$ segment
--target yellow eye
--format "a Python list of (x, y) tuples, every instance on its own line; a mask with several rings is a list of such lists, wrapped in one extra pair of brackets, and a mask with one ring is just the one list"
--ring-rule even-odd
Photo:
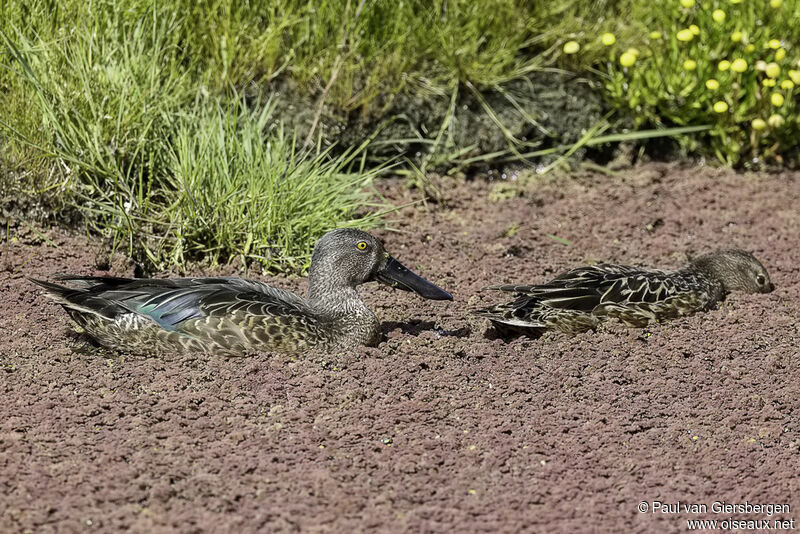
[(366, 250), (368, 245), (367, 244), (365, 241), (359, 241), (356, 246), (360, 250)]

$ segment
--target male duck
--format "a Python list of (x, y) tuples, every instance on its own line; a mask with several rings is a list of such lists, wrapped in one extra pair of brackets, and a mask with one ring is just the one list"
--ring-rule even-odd
[(501, 285), (485, 288), (517, 293), (514, 301), (474, 311), (475, 315), (487, 318), (501, 331), (533, 334), (549, 329), (572, 333), (594, 329), (602, 320), (615, 317), (627, 326), (642, 327), (653, 321), (659, 321), (710, 309), (730, 291), (743, 291), (749, 293), (767, 293), (773, 289), (768, 273), (761, 263), (749, 253), (741, 250), (722, 250), (695, 258), (686, 268), (673, 272), (668, 272), (609, 264), (601, 264), (573, 269), (542, 285)]
[(429, 300), (453, 300), (450, 294), (415, 274), (387, 253), (381, 241), (362, 231), (351, 229), (336, 229), (325, 234), (315, 246), (309, 271), (308, 298), (303, 299), (289, 292), (259, 282), (238, 278), (137, 279), (63, 275), (70, 287), (37, 280), (32, 280), (46, 289), (48, 295), (62, 305), (76, 322), (101, 344), (112, 349), (140, 353), (187, 351), (223, 353), (241, 353), (248, 348), (295, 353), (316, 346), (345, 349), (359, 345), (376, 345), (380, 338), (379, 321), (361, 299), (356, 289), (358, 285), (372, 281), (379, 281), (400, 289), (413, 291)]

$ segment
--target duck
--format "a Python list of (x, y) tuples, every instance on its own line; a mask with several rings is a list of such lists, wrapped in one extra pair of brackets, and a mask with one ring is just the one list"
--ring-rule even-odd
[(595, 329), (604, 321), (615, 318), (628, 327), (644, 327), (653, 322), (659, 322), (711, 309), (731, 291), (742, 291), (748, 293), (768, 293), (774, 289), (767, 270), (751, 253), (737, 248), (711, 252), (695, 258), (684, 268), (673, 272), (606, 263), (576, 268), (563, 273), (547, 283), (536, 285), (493, 285), (483, 289), (513, 293), (516, 297), (512, 301), (472, 311), (474, 315), (488, 319), (501, 335), (520, 334), (535, 336), (549, 330), (573, 334)]
[(294, 353), (316, 348), (345, 350), (360, 346), (376, 346), (381, 337), (379, 320), (360, 297), (357, 287), (374, 280), (401, 290), (412, 291), (425, 299), (453, 300), (449, 293), (411, 271), (387, 252), (381, 240), (362, 230), (344, 228), (329, 231), (320, 238), (314, 248), (309, 269), (307, 298), (303, 298), (288, 291), (254, 280), (230, 277), (179, 278), (167, 279), (104, 277), (68, 275), (58, 276), (59, 284), (37, 279), (30, 280), (45, 289), (45, 294), (62, 306), (76, 323), (100, 345), (116, 351), (144, 354), (185, 352), (232, 354), (242, 354), (249, 350)]

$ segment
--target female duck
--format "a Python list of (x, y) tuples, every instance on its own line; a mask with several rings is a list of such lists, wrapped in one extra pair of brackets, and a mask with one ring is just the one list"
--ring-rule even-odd
[(475, 311), (475, 315), (487, 318), (500, 330), (531, 334), (549, 329), (572, 333), (593, 329), (604, 319), (617, 318), (627, 326), (642, 327), (653, 321), (660, 321), (710, 309), (730, 291), (743, 291), (749, 293), (767, 293), (773, 289), (768, 273), (760, 262), (749, 253), (741, 250), (723, 250), (697, 257), (688, 267), (672, 273), (619, 265), (601, 264), (571, 270), (542, 285), (501, 285), (486, 288), (517, 293), (514, 301)]
[(415, 274), (389, 255), (379, 240), (367, 233), (352, 229), (339, 229), (326, 233), (315, 246), (309, 271), (308, 298), (303, 299), (289, 292), (259, 282), (237, 278), (136, 279), (101, 277), (61, 276), (68, 286), (33, 280), (47, 290), (47, 294), (64, 307), (78, 325), (101, 344), (112, 349), (140, 353), (179, 351), (227, 353), (241, 353), (247, 349), (297, 352), (314, 347), (347, 348), (359, 345), (376, 345), (380, 338), (379, 321), (358, 295), (356, 287), (369, 281), (379, 281), (400, 289), (413, 291), (429, 300), (453, 300), (450, 294)]

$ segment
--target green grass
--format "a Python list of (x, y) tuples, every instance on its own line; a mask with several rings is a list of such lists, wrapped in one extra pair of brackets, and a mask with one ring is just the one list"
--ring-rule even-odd
[(35, 0), (0, 4), (0, 93), (0, 151), (6, 176), (24, 176), (26, 183), (4, 188), (41, 195), (48, 191), (54, 208), (79, 211), (89, 228), (139, 260), (157, 269), (206, 256), (214, 261), (255, 261), (272, 270), (304, 268), (314, 239), (333, 226), (377, 224), (377, 216), (355, 217), (367, 213), (365, 188), (381, 167), (367, 171), (355, 166), (364, 146), (348, 147), (340, 157), (318, 144), (314, 129), (300, 143), (266, 104), (272, 89), (286, 87), (317, 100), (314, 125), (325, 109), (379, 117), (398, 93), (449, 94), (462, 84), (484, 88), (522, 75), (538, 65), (538, 55), (521, 53), (535, 38), (529, 8), (514, 0), (410, 2), (333, 0), (318, 2), (255, 0), (248, 2), (176, 0), (168, 2), (141, 0), (84, 2)]
[[(20, 182), (4, 189), (47, 197), (54, 209), (77, 211), (90, 229), (149, 267), (183, 266), (190, 259), (256, 262), (271, 270), (303, 270), (315, 238), (333, 226), (378, 224), (379, 216), (368, 216), (366, 187), (385, 164), (369, 170), (356, 166), (365, 146), (339, 147), (335, 157), (330, 146), (320, 147), (318, 122), (323, 113), (359, 114), (363, 117), (380, 117), (400, 93), (428, 96), (456, 95), (460, 86), (476, 91), (518, 78), (539, 67), (542, 57), (533, 51), (548, 13), (516, 0), (369, 1), (333, 0), (318, 2), (255, 0), (249, 2), (176, 0), (165, 2), (138, 0), (92, 2), (33, 0), (0, 4), (0, 93), (0, 150), (5, 176)], [(315, 102), (311, 130), (301, 140), (273, 112), (268, 94), (275, 89), (295, 91)], [(432, 138), (438, 147), (448, 124), (444, 124)]]
[[(0, 26), (8, 35), (18, 30), (30, 39), (36, 37), (49, 44), (62, 46), (82, 34), (105, 40), (136, 39), (135, 45), (157, 53), (157, 58), (168, 71), (176, 69), (212, 90), (244, 86), (251, 82), (266, 85), (282, 74), (293, 80), (301, 91), (315, 92), (333, 79), (327, 98), (335, 108), (345, 110), (361, 109), (365, 113), (379, 110), (395, 93), (408, 88), (420, 91), (447, 91), (457, 82), (468, 82), (483, 88), (515, 77), (541, 63), (537, 53), (522, 53), (541, 37), (540, 26), (548, 20), (546, 10), (517, 0), (488, 0), (482, 3), (465, 0), (408, 1), (380, 0), (329, 0), (318, 2), (255, 0), (249, 2), (174, 0), (167, 2), (129, 0), (125, 2), (95, 1), (89, 6), (76, 0), (56, 3), (44, 0), (23, 3), (3, 3)], [(134, 30), (145, 18), (167, 27), (156, 36), (136, 35)]]
[(191, 73), (181, 67), (190, 63), (184, 50), (171, 43), (180, 29), (176, 19), (147, 15), (106, 28), (102, 38), (93, 32), (76, 34), (53, 43), (27, 37), (20, 31), (3, 37), (15, 71), (6, 81), (19, 100), (10, 99), (5, 106), (19, 106), (17, 113), (3, 114), (8, 159), (25, 168), (39, 164), (62, 193), (63, 204), (79, 211), (90, 228), (150, 268), (181, 267), (186, 261), (204, 258), (214, 262), (256, 263), (270, 270), (304, 270), (313, 244), (326, 230), (342, 225), (368, 227), (380, 219), (365, 210), (371, 200), (366, 188), (381, 168), (364, 170), (356, 159), (364, 147), (354, 147), (339, 157), (315, 146), (299, 153), (293, 136), (284, 132), (270, 105), (253, 102), (252, 110), (233, 89), (214, 94), (192, 83)]
[[(674, 134), (692, 149), (734, 163), (744, 155), (779, 159), (798, 135), (796, 89), (765, 89), (763, 72), (752, 68), (740, 75), (712, 73), (719, 58), (736, 57), (742, 45), (754, 45), (746, 57), (751, 68), (758, 59), (780, 63), (778, 85), (790, 79), (800, 37), (800, 6), (789, 2), (764, 16), (750, 1), (729, 8), (727, 23), (714, 23), (710, 10), (729, 2), (707, 0), (687, 9), (670, 0), (662, 10), (634, 0), (527, 1), (521, 0), (322, 0), (318, 2), (259, 0), (124, 0), (0, 2), (0, 190), (41, 198), (54, 209), (78, 213), (89, 229), (151, 267), (183, 266), (189, 260), (256, 262), (269, 270), (303, 270), (314, 240), (331, 226), (379, 224), (378, 207), (370, 205), (369, 183), (384, 166), (364, 167), (365, 155), (387, 147), (423, 147), (409, 166), (415, 182), (435, 196), (435, 186), (426, 180), (427, 171), (557, 156), (556, 165), (588, 145)], [(604, 117), (601, 104), (588, 125), (579, 122), (581, 93), (548, 88), (550, 78), (533, 78), (568, 71), (583, 75), (571, 83), (601, 91), (617, 115)], [(412, 129), (398, 129), (366, 147), (363, 133), (345, 136), (356, 123), (367, 130), (405, 121)], [(673, 38), (679, 29), (696, 22), (702, 35), (685, 45)], [(641, 50), (633, 67), (621, 67), (620, 55), (633, 45)], [(783, 39), (787, 55), (779, 59), (766, 45), (773, 36)], [(730, 32), (738, 28), (748, 34), (743, 44), (731, 43)], [(609, 47), (599, 41), (602, 32), (615, 32), (617, 43)], [(704, 83), (715, 74), (722, 88), (711, 95)], [(558, 107), (558, 98), (573, 102), (569, 119)], [(615, 132), (618, 121), (636, 125), (636, 131)], [(579, 54), (563, 53), (568, 41), (580, 43)], [(688, 58), (697, 59), (698, 67), (687, 74), (682, 64)], [(723, 99), (731, 112), (715, 113), (712, 106)], [(768, 97), (780, 90), (785, 102), (776, 107)], [(475, 153), (479, 136), (492, 148)], [(329, 146), (339, 137), (356, 146)], [(657, 42), (647, 36), (656, 29), (665, 37)], [(753, 127), (761, 117), (768, 123), (762, 130)], [(577, 131), (565, 135), (568, 121)], [(546, 100), (553, 109), (536, 108)]]

